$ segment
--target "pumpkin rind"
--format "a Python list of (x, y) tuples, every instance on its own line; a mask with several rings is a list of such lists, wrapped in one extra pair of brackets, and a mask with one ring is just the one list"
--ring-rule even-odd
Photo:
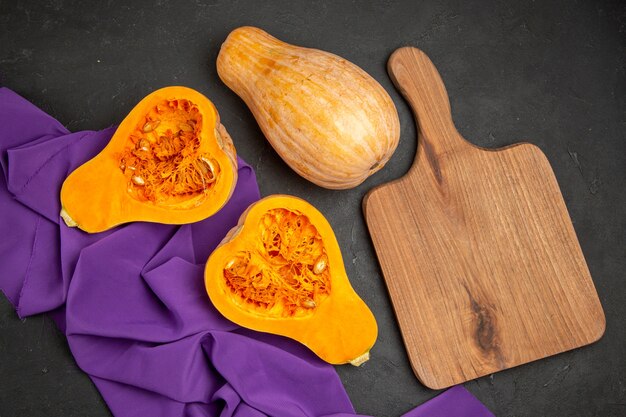
[[(217, 110), (205, 96), (190, 88), (175, 86), (157, 90), (147, 96), (136, 105), (118, 127), (108, 144), (99, 154), (72, 172), (65, 181), (61, 190), (62, 218), (69, 227), (76, 226), (89, 233), (100, 232), (121, 224), (133, 221), (145, 221), (172, 224), (186, 224), (204, 219), (215, 213), (227, 202), (235, 187), (237, 178), (237, 160), (232, 140), (220, 122)], [(154, 179), (150, 182), (139, 175), (133, 175), (135, 169), (142, 169)], [(133, 166), (129, 166), (128, 158), (134, 158)], [(185, 117), (189, 120), (184, 126), (180, 123)], [(175, 172), (163, 172), (172, 168)]]
[[(205, 283), (208, 295), (215, 306), (226, 318), (240, 325), (251, 329), (290, 337), (304, 344), (325, 361), (335, 364), (352, 363), (359, 365), (369, 358), (369, 351), (377, 338), (377, 325), (373, 314), (351, 286), (345, 271), (339, 246), (330, 225), (321, 213), (303, 199), (285, 195), (276, 195), (267, 197), (252, 205), (242, 215), (238, 223), (209, 257), (205, 270)], [(228, 275), (237, 257), (243, 253), (251, 253), (255, 256), (262, 251), (264, 227), (263, 222), (267, 215), (278, 210), (294, 213), (301, 216), (303, 227), (315, 234), (322, 242), (326, 264), (320, 266), (317, 271), (312, 264), (306, 272), (310, 275), (327, 272), (324, 291), (315, 291), (308, 302), (293, 310), (257, 303), (252, 286), (244, 297), (229, 284)], [(261, 285), (267, 269), (275, 267), (276, 263), (262, 263), (263, 268), (251, 263), (245, 266), (246, 270), (257, 269), (255, 279), (250, 281), (253, 286)], [(291, 259), (300, 268), (306, 268), (304, 257)], [(282, 276), (277, 281), (285, 282), (293, 278)], [(285, 258), (281, 257), (280, 263), (284, 264)], [(284, 302), (281, 298), (276, 304)], [(300, 235), (304, 238), (305, 232)]]
[(325, 188), (342, 189), (355, 187), (386, 164), (398, 145), (400, 130), (398, 115), (394, 103), (380, 84), (359, 67), (342, 58), (327, 52), (287, 44), (257, 28), (242, 27), (231, 32), (222, 46), (217, 61), (217, 71), (223, 82), (243, 99), (252, 112), (265, 136), (283, 160), (300, 175), (312, 182)]

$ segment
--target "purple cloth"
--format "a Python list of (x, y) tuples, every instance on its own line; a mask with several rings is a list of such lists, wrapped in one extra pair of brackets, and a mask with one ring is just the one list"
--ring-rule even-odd
[(494, 417), (494, 415), (468, 391), (459, 385), (451, 388), (427, 402), (406, 413), (403, 417)]
[[(176, 226), (136, 222), (93, 236), (65, 226), (60, 220), (59, 191), (64, 178), (79, 165), (96, 155), (108, 142), (115, 129), (70, 133), (60, 123), (8, 89), (2, 88), (0, 92), (0, 162), (3, 172), (0, 189), (0, 288), (15, 307), (20, 317), (48, 312), (67, 337), (69, 345), (79, 367), (91, 377), (115, 416), (189, 417), (202, 416), (354, 416), (354, 410), (333, 367), (323, 362), (302, 345), (286, 338), (246, 330), (223, 318), (210, 302), (204, 290), (203, 267), (207, 258), (248, 205), (260, 198), (254, 172), (244, 161), (239, 160), (239, 179), (233, 197), (217, 215), (192, 225)], [(438, 410), (450, 410), (449, 416), (492, 416), (489, 412), (463, 388), (458, 387), (411, 411), (409, 417), (439, 416)]]

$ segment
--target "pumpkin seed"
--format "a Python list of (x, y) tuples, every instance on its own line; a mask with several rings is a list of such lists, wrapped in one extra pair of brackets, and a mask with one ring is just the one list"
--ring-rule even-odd
[(136, 175), (132, 177), (132, 180), (135, 185), (141, 186), (145, 185), (145, 180), (141, 177)]
[(142, 138), (137, 142), (136, 147), (137, 149), (143, 151), (147, 151), (150, 149), (148, 140), (144, 139), (146, 138)]
[(146, 133), (152, 132), (160, 123), (160, 120), (155, 120), (153, 121), (149, 121), (145, 123), (142, 129), (143, 132)]
[(217, 163), (212, 159), (202, 156), (199, 160), (199, 166), (204, 175), (207, 176), (207, 182), (214, 182), (216, 178), (216, 167)]
[(316, 307), (316, 304), (314, 300), (309, 298), (304, 300), (300, 302), (301, 307), (308, 309), (312, 309)]
[(313, 270), (313, 272), (317, 275), (321, 274), (326, 268), (327, 264), (326, 260), (324, 257), (320, 257), (315, 264)]
[(229, 269), (233, 267), (236, 261), (236, 259), (234, 258), (232, 259), (225, 265), (225, 269)]
[(182, 123), (178, 125), (179, 129), (185, 132), (192, 132), (194, 129), (194, 127), (187, 123)]

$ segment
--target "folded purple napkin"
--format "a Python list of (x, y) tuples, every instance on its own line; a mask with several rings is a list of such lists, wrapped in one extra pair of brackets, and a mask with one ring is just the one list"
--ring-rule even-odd
[[(192, 225), (176, 226), (134, 222), (100, 234), (91, 235), (66, 227), (60, 219), (59, 191), (64, 178), (79, 165), (96, 155), (108, 142), (115, 129), (70, 133), (60, 123), (8, 89), (0, 88), (0, 162), (4, 176), (0, 176), (0, 288), (15, 307), (20, 317), (48, 312), (66, 336), (77, 363), (93, 380), (115, 416), (189, 417), (204, 416), (354, 416), (354, 410), (333, 367), (323, 362), (303, 346), (286, 338), (246, 330), (223, 318), (211, 304), (204, 290), (203, 267), (209, 255), (247, 206), (260, 197), (253, 169), (239, 158), (239, 178), (234, 194), (226, 206), (215, 216)], [(463, 416), (493, 416), (462, 387), (456, 387), (408, 413), (408, 417)]]

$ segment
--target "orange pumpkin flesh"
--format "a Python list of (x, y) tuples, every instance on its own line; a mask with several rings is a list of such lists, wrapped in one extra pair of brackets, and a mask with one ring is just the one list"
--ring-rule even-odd
[(210, 257), (205, 268), (205, 283), (209, 297), (218, 310), (228, 319), (247, 328), (286, 336), (301, 342), (326, 361), (333, 364), (352, 363), (358, 366), (369, 358), (369, 351), (377, 338), (377, 325), (371, 311), (352, 288), (345, 271), (339, 246), (331, 227), (322, 214), (304, 200), (286, 195), (276, 195), (265, 198), (254, 204), (242, 215), (240, 220)]
[(199, 221), (217, 212), (230, 197), (236, 183), (237, 167), (235, 150), (229, 135), (219, 121), (219, 116), (213, 104), (200, 93), (186, 87), (166, 87), (150, 94), (139, 103), (121, 123), (107, 146), (95, 157), (75, 170), (65, 181), (61, 190), (62, 216), (68, 226), (77, 226), (86, 232), (99, 232), (129, 221), (147, 221), (172, 224), (180, 224)]

